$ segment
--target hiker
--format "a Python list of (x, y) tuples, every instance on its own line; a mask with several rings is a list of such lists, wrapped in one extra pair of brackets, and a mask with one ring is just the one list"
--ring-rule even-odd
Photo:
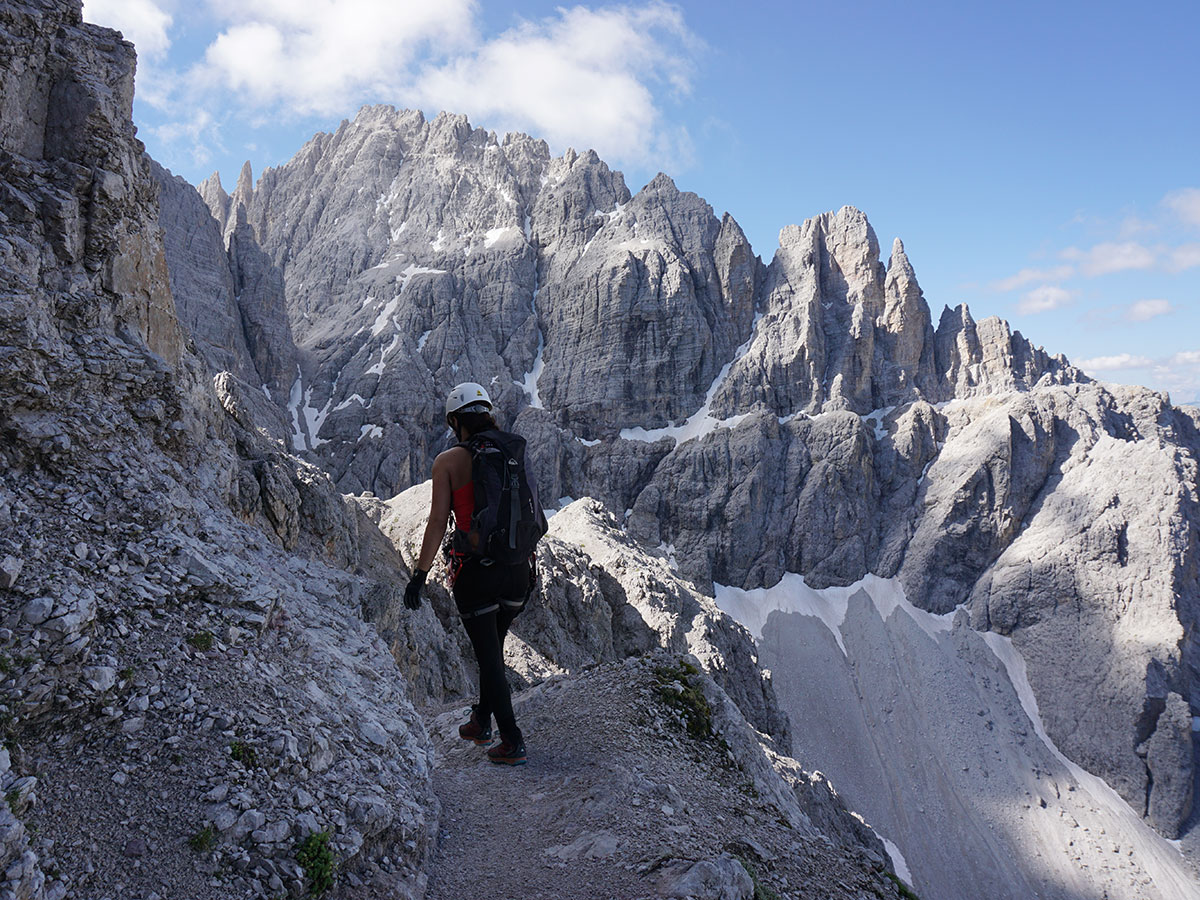
[(501, 741), (486, 752), (492, 763), (515, 765), (526, 763), (527, 753), (521, 729), (517, 726), (504, 665), (503, 646), (509, 627), (531, 596), (536, 580), (534, 547), (547, 528), (533, 480), (525, 471), (525, 440), (518, 435), (499, 431), (486, 390), (480, 384), (464, 383), (452, 389), (445, 404), (445, 419), (460, 443), (436, 456), (432, 470), (433, 491), (430, 512), (415, 570), (405, 592), (405, 604), (410, 610), (420, 607), (420, 593), (453, 512), (455, 525), (447, 550), (449, 578), (455, 602), (479, 664), (479, 702), (473, 705), (469, 720), (458, 728), (460, 736), (482, 746), (492, 742), (491, 718), (494, 714)]

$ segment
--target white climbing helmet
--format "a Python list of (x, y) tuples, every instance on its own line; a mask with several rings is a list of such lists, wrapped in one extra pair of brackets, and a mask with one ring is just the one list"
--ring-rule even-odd
[(453, 388), (446, 400), (445, 409), (446, 416), (459, 412), (485, 412), (491, 410), (492, 404), (489, 395), (482, 385), (475, 383), (462, 383)]

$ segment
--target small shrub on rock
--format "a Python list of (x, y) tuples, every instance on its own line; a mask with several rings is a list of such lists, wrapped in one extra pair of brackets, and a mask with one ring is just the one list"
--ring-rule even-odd
[(205, 825), (202, 829), (188, 839), (188, 843), (192, 850), (199, 852), (205, 852), (212, 848), (215, 843), (216, 837), (216, 832), (212, 825)]
[(187, 638), (187, 643), (196, 649), (202, 651), (207, 651), (213, 648), (214, 642), (214, 638), (211, 632), (205, 630), (193, 634)]
[(254, 768), (257, 764), (257, 754), (255, 748), (247, 742), (240, 740), (234, 740), (230, 747), (230, 757), (247, 768)]
[(744, 856), (733, 857), (740, 863), (752, 880), (754, 889), (753, 900), (782, 900), (781, 895), (769, 885), (761, 880), (755, 867)]
[(702, 692), (690, 680), (699, 674), (699, 670), (689, 662), (682, 661), (672, 666), (659, 666), (655, 668), (655, 692), (660, 699), (681, 715), (684, 720), (688, 734), (694, 738), (702, 740), (713, 735), (711, 707)]
[(334, 863), (333, 852), (330, 846), (330, 832), (326, 831), (309, 833), (297, 847), (296, 858), (303, 869), (309, 884), (309, 891), (312, 896), (319, 896), (332, 887), (334, 878)]
[(904, 900), (921, 900), (898, 876), (890, 872), (884, 871), (883, 875), (893, 882), (898, 887), (900, 897)]

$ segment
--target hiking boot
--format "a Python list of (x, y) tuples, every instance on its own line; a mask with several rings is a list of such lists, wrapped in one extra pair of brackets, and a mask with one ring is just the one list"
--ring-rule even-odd
[(487, 751), (488, 758), (492, 763), (510, 765), (524, 765), (528, 759), (524, 740), (519, 738), (514, 741), (503, 736), (501, 742)]
[(478, 705), (472, 705), (471, 713), (467, 722), (459, 726), (458, 730), (460, 738), (473, 741), (477, 745), (486, 745), (492, 741), (492, 733), (490, 722), (482, 723), (478, 714)]

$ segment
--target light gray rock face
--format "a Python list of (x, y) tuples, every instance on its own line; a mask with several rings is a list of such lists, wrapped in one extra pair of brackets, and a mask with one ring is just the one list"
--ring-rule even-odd
[[(0, 570), (4, 575), (0, 596), (0, 709), (8, 749), (0, 752), (0, 895), (40, 900), (82, 891), (98, 896), (181, 896), (207, 896), (214, 890), (185, 839), (210, 823), (216, 832), (207, 862), (234, 874), (226, 895), (263, 894), (253, 883), (280, 882), (279, 893), (303, 894), (308, 886), (295, 858), (295, 840), (327, 828), (341, 870), (379, 881), (385, 893), (413, 893), (437, 823), (427, 738), (395, 661), (358, 612), (375, 586), (402, 573), (364, 563), (357, 529), (371, 524), (345, 505), (325, 473), (286, 454), (266, 435), (269, 401), (228, 371), (213, 377), (177, 318), (160, 225), (181, 221), (159, 213), (159, 189), (132, 124), (134, 48), (113, 31), (82, 23), (78, 1), (0, 4), (0, 394)], [(215, 347), (234, 329), (223, 276), (209, 272), (212, 281), (178, 279), (182, 291), (225, 317), (204, 339), (233, 362), (238, 347)], [(318, 800), (298, 819), (292, 793), (301, 786)], [(153, 853), (154, 866), (131, 867), (129, 857)], [(234, 825), (251, 810), (255, 827), (243, 834)], [(214, 249), (210, 243), (192, 246), (199, 258)]]
[[(1195, 665), (1200, 655), (1194, 628), (1200, 616), (1200, 602), (1191, 588), (1179, 589), (1197, 569), (1193, 480), (1199, 447), (1188, 434), (1191, 421), (1166, 405), (1164, 397), (1145, 389), (1064, 388), (1014, 395), (982, 411), (948, 410), (951, 430), (945, 448), (929, 470), (922, 514), (898, 574), (911, 597), (939, 612), (965, 601), (976, 626), (1009, 634), (1023, 654), (1048, 732), (1068, 756), (1105, 777), (1136, 809), (1143, 810), (1153, 776), (1135, 750), (1154, 731), (1169, 690), (1196, 697)], [(1191, 753), (1192, 734), (1165, 727), (1159, 741), (1174, 743), (1181, 759)]]
[[(537, 305), (546, 329), (545, 369), (538, 384), (542, 402), (565, 413), (566, 421), (587, 439), (609, 434), (630, 423), (654, 428), (684, 420), (702, 404), (708, 386), (750, 332), (759, 262), (733, 218), (717, 219), (709, 206), (694, 194), (681, 193), (667, 176), (660, 174), (631, 200), (590, 209), (587, 214), (600, 224), (581, 233), (573, 231), (539, 246), (547, 263)], [(571, 184), (550, 181), (534, 213), (546, 211)], [(576, 241), (591, 232), (581, 248)]]
[(939, 395), (942, 400), (984, 395), (1009, 390), (1025, 390), (1037, 385), (1066, 383), (1087, 380), (1061, 356), (1052, 357), (1040, 348), (1035, 348), (1017, 332), (1012, 332), (1004, 321), (994, 316), (975, 322), (965, 305), (943, 311), (935, 337), (936, 372), (943, 385)]
[[(151, 160), (151, 170), (160, 187), (159, 208), (172, 291), (180, 317), (212, 373), (229, 371), (253, 389), (266, 389), (266, 396), (279, 409), (258, 420), (270, 425), (272, 436), (290, 442), (293, 429), (283, 414), (298, 370), (297, 353), (286, 310), (282, 274), (257, 244), (252, 228), (245, 221), (244, 205), (235, 206), (225, 234), (200, 192)], [(206, 187), (206, 192), (219, 210), (230, 206), (218, 181)], [(248, 172), (239, 184), (249, 180)]]
[[(965, 603), (976, 626), (1009, 635), (1024, 655), (1048, 733), (1072, 759), (1101, 774), (1139, 811), (1155, 777), (1137, 748), (1154, 730), (1168, 690), (1194, 698), (1200, 649), (1195, 637), (1200, 608), (1191, 580), (1196, 569), (1194, 476), (1199, 450), (1192, 418), (1145, 389), (1076, 385), (984, 396), (936, 407), (917, 401), (872, 421), (846, 411), (785, 420), (764, 413), (679, 445), (662, 458), (632, 506), (626, 528), (645, 542), (672, 546), (682, 571), (694, 578), (751, 587), (774, 584), (787, 572), (803, 572), (810, 587), (850, 584), (869, 572), (900, 579), (913, 603), (940, 614)], [(1191, 753), (1192, 733), (1169, 726), (1158, 737), (1182, 760)], [(1188, 790), (1162, 789), (1178, 813)], [(1186, 767), (1171, 782), (1192, 779)]]
[(549, 405), (583, 438), (612, 433), (631, 420), (656, 427), (681, 420), (702, 403), (708, 386), (750, 332), (760, 265), (733, 218), (717, 219), (708, 205), (661, 175), (635, 198), (593, 151), (550, 159), (545, 143), (514, 134), (503, 141), (448, 114), (427, 123), (419, 113), (367, 107), (335, 134), (315, 137), (288, 165), (267, 171), (252, 188), (246, 170), (231, 198), (214, 178), (202, 185), (202, 195), (229, 234), (241, 204), (262, 246), (283, 272), (289, 312), (304, 356), (292, 399), (297, 448), (312, 452), (346, 490), (369, 489), (386, 496), (421, 479), (442, 441), (438, 398), (455, 383), (474, 378), (486, 384), (501, 410), (511, 418), (527, 406)]
[(253, 229), (244, 221), (244, 206), (238, 205), (236, 219), (227, 237), (229, 263), (247, 351), (260, 384), (268, 389), (271, 398), (282, 408), (289, 397), (298, 369), (298, 355), (287, 314), (282, 274), (258, 245)]
[(1170, 837), (1178, 836), (1192, 811), (1194, 791), (1194, 763), (1191, 747), (1192, 716), (1187, 702), (1178, 694), (1170, 692), (1156, 721), (1154, 731), (1143, 745), (1139, 746), (1139, 755), (1144, 755), (1151, 780), (1149, 788), (1146, 815), (1155, 828)]
[[(317, 135), (287, 165), (266, 171), (254, 186), (245, 167), (232, 197), (214, 176), (200, 190), (227, 234), (234, 232), (240, 207), (264, 250), (282, 271), (287, 304), (301, 350), (300, 374), (290, 391), (295, 446), (326, 466), (342, 489), (389, 495), (424, 478), (432, 455), (444, 445), (438, 399), (452, 384), (469, 379), (485, 382), (508, 422), (524, 409), (547, 407), (556, 426), (585, 441), (610, 440), (623, 428), (676, 426), (702, 408), (721, 419), (765, 408), (780, 416), (845, 408), (860, 413), (918, 399), (934, 402), (958, 396), (1081, 377), (1064, 360), (1036, 351), (999, 321), (976, 325), (963, 309), (935, 334), (911, 264), (898, 241), (885, 268), (873, 230), (861, 212), (847, 208), (786, 229), (771, 267), (761, 265), (732, 216), (717, 217), (704, 201), (660, 175), (632, 198), (622, 179), (591, 152), (551, 158), (545, 144), (522, 135), (498, 138), (445, 113), (429, 123), (418, 113), (370, 106), (332, 134)], [(585, 493), (628, 497), (646, 482), (645, 471), (630, 476), (545, 479), (585, 484)], [(1002, 333), (1008, 348), (996, 352), (989, 342)], [(570, 468), (561, 458), (547, 470)]]
[(213, 372), (228, 371), (250, 384), (258, 379), (247, 347), (242, 318), (235, 299), (237, 294), (228, 264), (221, 230), (194, 188), (184, 180), (151, 161), (151, 172), (159, 186), (159, 218), (172, 292), (180, 320), (196, 342), (198, 351)]
[(780, 235), (780, 247), (768, 268), (759, 307), (762, 314), (749, 347), (734, 364), (713, 399), (712, 410), (719, 417), (729, 417), (761, 405), (780, 415), (848, 409), (861, 414), (921, 399), (931, 402), (1031, 386), (1044, 377), (1051, 382), (1076, 381), (1082, 376), (1061, 357), (1050, 357), (995, 318), (976, 325), (964, 307), (944, 313), (936, 333), (932, 330), (929, 311), (901, 242), (897, 238), (887, 268), (880, 263), (877, 237), (862, 212), (848, 207), (784, 228)]
[(1102, 783), (1066, 761), (1043, 740), (1032, 704), (1025, 706), (1019, 658), (1001, 637), (972, 630), (963, 611), (938, 618), (889, 599), (890, 584), (876, 580), (848, 596), (836, 628), (812, 614), (774, 612), (767, 618), (760, 647), (763, 663), (771, 668), (780, 701), (795, 723), (794, 754), (805, 768), (818, 768), (830, 778), (842, 799), (899, 848), (920, 897), (1072, 900), (1106, 895), (1114, 900), (1184, 900), (1195, 895), (1195, 877), (1177, 851)]
[(740, 862), (727, 854), (711, 859), (699, 860), (680, 872), (670, 871), (663, 876), (659, 892), (659, 897), (701, 900), (753, 900), (755, 891), (752, 879)]
[(442, 116), (428, 124), (419, 113), (399, 113), (383, 107), (366, 110), (335, 134), (316, 137), (284, 168), (266, 171), (256, 187), (242, 191), (249, 224), (284, 274), (292, 323), (303, 351), (302, 377), (293, 382), (292, 404), (297, 446), (315, 452), (347, 491), (372, 488), (385, 496), (424, 477), (433, 451), (442, 447), (440, 398), (455, 382), (476, 378), (487, 384), (499, 406), (514, 413), (525, 396), (517, 382), (532, 367), (539, 339), (531, 304), (536, 283), (536, 254), (528, 239), (529, 208), (549, 158), (544, 143), (516, 137), (499, 144), (493, 135), (470, 128), (462, 117)]

